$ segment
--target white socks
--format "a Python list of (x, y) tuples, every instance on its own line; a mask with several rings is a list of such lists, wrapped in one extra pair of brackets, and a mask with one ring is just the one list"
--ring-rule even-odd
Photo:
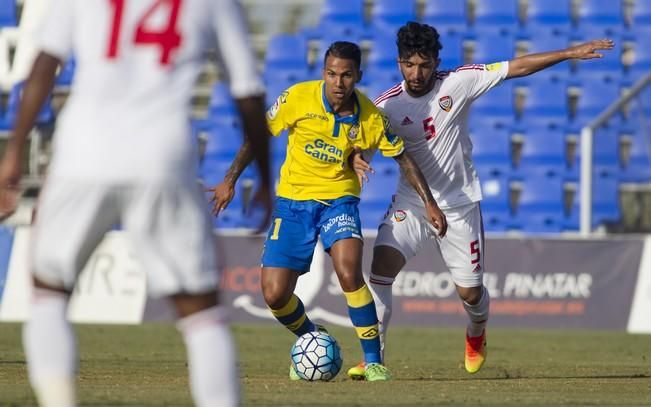
[[(66, 318), (68, 296), (54, 291), (34, 288), (29, 319), (23, 327), (23, 343), (28, 365), (29, 378), (41, 407), (72, 407), (76, 405), (75, 390), (77, 359), (76, 337), (71, 325)], [(228, 327), (224, 320), (224, 310), (218, 307), (213, 307), (178, 320), (177, 326), (184, 338), (187, 349), (191, 388), (195, 403), (199, 407), (225, 407), (238, 406), (240, 399), (236, 354), (236, 350)]]
[(66, 318), (68, 299), (67, 295), (50, 290), (34, 288), (31, 303), (29, 320), (23, 325), (23, 344), (28, 364), (29, 377), (40, 406), (49, 407), (70, 407), (76, 405), (75, 396), (75, 384), (77, 357), (76, 337), (71, 325)]
[(476, 337), (481, 335), (485, 328), (488, 319), (489, 313), (490, 298), (488, 290), (482, 286), (482, 295), (478, 303), (473, 305), (466, 303), (468, 302), (463, 301), (463, 305), (470, 319), (467, 329), (467, 333), (469, 337)]
[(180, 319), (177, 323), (177, 327), (182, 334), (186, 345), (188, 360), (191, 389), (195, 404), (199, 407), (210, 407), (217, 406), (224, 407), (237, 406), (240, 400), (239, 379), (235, 346), (228, 325), (224, 322), (225, 310), (217, 306), (193, 314)]
[(392, 285), (395, 279), (394, 278), (381, 276), (371, 273), (369, 279), (369, 286), (375, 302), (379, 325), (379, 334), (381, 346), (381, 352), (382, 358), (384, 361), (384, 353), (386, 341), (386, 334), (392, 314)]

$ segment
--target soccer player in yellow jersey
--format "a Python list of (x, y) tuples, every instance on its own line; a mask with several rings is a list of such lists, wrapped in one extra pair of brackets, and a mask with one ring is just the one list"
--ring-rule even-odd
[[(361, 54), (358, 45), (348, 42), (335, 42), (325, 51), (323, 80), (298, 83), (282, 93), (266, 115), (272, 135), (278, 135), (287, 128), (289, 135), (285, 161), (281, 169), (275, 209), (263, 251), (261, 282), (264, 299), (275, 317), (297, 336), (319, 329), (307, 316), (302, 302), (294, 293), (298, 277), (309, 270), (317, 240), (320, 235), (326, 252), (331, 256), (334, 268), (347, 301), (350, 318), (360, 340), (365, 360), (365, 378), (369, 381), (388, 380), (391, 376), (382, 362), (375, 304), (363, 277), (361, 264), (363, 243), (358, 208), (361, 182), (346, 160), (354, 150), (378, 149), (383, 155), (395, 158), (405, 176), (424, 202), (428, 219), (441, 235), (445, 234), (448, 223), (433, 198), (424, 178), (414, 161), (405, 153), (402, 139), (393, 134), (386, 119), (367, 97), (354, 89), (361, 76), (360, 66)], [(247, 141), (239, 151), (222, 184), (212, 188), (215, 215), (233, 199), (235, 181), (254, 156)], [(298, 375), (290, 368), (290, 377), (298, 380)]]

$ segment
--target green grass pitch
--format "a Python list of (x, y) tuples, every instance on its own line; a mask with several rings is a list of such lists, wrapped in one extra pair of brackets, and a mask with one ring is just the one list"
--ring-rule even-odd
[[(331, 332), (342, 345), (345, 366), (333, 382), (290, 382), (288, 378), (289, 350), (294, 337), (280, 325), (236, 325), (234, 330), (240, 352), (244, 406), (559, 406), (651, 406), (651, 336), (619, 333), (551, 330), (541, 331), (492, 328), (488, 332), (488, 361), (479, 373), (470, 376), (463, 369), (463, 328), (420, 328), (392, 327), (386, 362), (394, 374), (394, 381), (370, 383), (350, 381), (345, 374), (345, 369), (359, 361), (359, 346), (352, 329), (330, 328)], [(79, 381), (80, 405), (95, 406), (190, 406), (185, 353), (180, 336), (171, 324), (146, 324), (138, 327), (77, 325), (81, 354)], [(25, 361), (21, 346), (20, 325), (0, 323), (0, 406), (19, 406), (34, 405), (34, 400), (27, 382)]]

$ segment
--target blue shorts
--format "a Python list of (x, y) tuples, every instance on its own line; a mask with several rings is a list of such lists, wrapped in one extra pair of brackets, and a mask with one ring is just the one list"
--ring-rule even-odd
[(270, 229), (266, 239), (262, 257), (262, 267), (272, 267), (287, 268), (298, 271), (302, 274), (309, 270), (317, 240), (320, 235), (325, 250), (329, 251), (333, 244), (340, 239), (355, 238), (362, 240), (361, 225), (358, 208), (359, 198), (352, 196), (345, 196), (337, 199), (318, 201), (312, 200), (300, 201), (283, 198), (277, 198)]

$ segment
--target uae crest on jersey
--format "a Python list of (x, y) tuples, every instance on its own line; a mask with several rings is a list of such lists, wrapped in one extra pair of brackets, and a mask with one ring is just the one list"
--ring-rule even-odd
[(438, 102), (441, 109), (447, 112), (451, 110), (453, 103), (452, 98), (449, 96), (444, 96), (440, 98)]
[(348, 133), (348, 138), (352, 140), (354, 140), (357, 138), (360, 129), (359, 124), (352, 124)]

